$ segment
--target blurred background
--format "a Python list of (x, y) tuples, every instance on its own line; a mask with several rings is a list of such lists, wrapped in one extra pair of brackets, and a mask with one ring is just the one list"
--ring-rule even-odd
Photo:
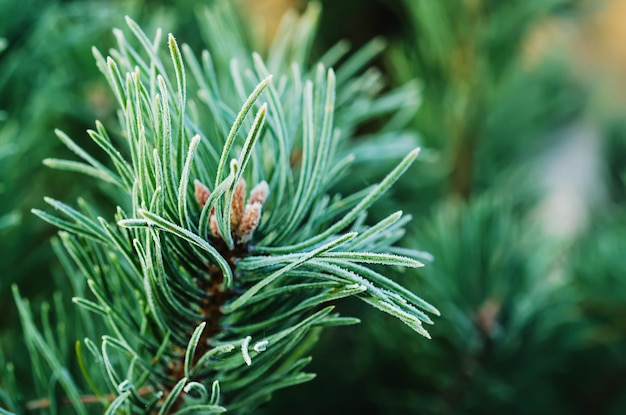
[[(442, 310), (427, 342), (398, 322), (355, 301), (337, 304), (341, 313), (360, 317), (364, 325), (325, 330), (309, 370), (319, 374), (313, 382), (279, 392), (258, 413), (338, 414), (353, 413), (382, 414), (625, 414), (626, 409), (626, 84), (626, 0), (324, 0), (316, 51), (320, 54), (343, 38), (356, 48), (381, 35), (388, 45), (374, 64), (384, 73), (388, 88), (418, 81), (422, 103), (409, 128), (423, 148), (421, 158), (395, 187), (395, 193), (374, 207), (372, 214), (376, 218), (399, 208), (413, 215), (403, 245), (432, 253), (434, 259), (418, 272), (398, 272), (397, 278)], [(104, 51), (115, 42), (110, 28), (123, 26), (123, 15), (130, 15), (150, 34), (158, 25), (199, 51), (203, 46), (196, 10), (204, 1), (127, 0), (111, 1), (0, 0), (0, 347), (12, 360), (28, 359), (19, 349), (19, 325), (10, 291), (11, 284), (18, 283), (23, 294), (36, 302), (67, 284), (48, 242), (55, 230), (29, 213), (31, 208), (42, 207), (44, 194), (63, 200), (103, 197), (86, 177), (47, 169), (41, 162), (46, 157), (71, 157), (52, 132), (57, 127), (90, 145), (84, 131), (98, 120), (115, 123), (115, 104), (90, 52), (92, 44)], [(255, 29), (254, 43), (260, 45), (275, 32), (280, 18), (288, 8), (305, 9), (305, 0), (233, 0)], [(358, 166), (345, 190), (363, 187), (363, 178), (384, 174), (385, 166)]]

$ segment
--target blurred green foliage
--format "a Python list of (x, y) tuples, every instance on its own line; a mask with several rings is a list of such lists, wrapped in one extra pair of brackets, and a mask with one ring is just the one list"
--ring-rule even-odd
[[(368, 328), (362, 333), (339, 331), (324, 338), (312, 368), (320, 375), (315, 390), (301, 388), (285, 398), (276, 397), (268, 413), (282, 413), (297, 403), (303, 410), (299, 413), (463, 414), (624, 413), (626, 397), (624, 312), (626, 281), (623, 258), (625, 221), (624, 188), (624, 121), (590, 116), (586, 107), (595, 85), (578, 81), (566, 51), (546, 48), (539, 59), (526, 57), (529, 35), (547, 21), (561, 19), (574, 26), (588, 13), (585, 2), (559, 1), (498, 2), (492, 1), (436, 2), (407, 0), (403, 2), (370, 2), (362, 8), (353, 2), (341, 2), (351, 22), (372, 21), (370, 17), (360, 18), (358, 13), (395, 14), (395, 23), (369, 28), (372, 36), (386, 33), (393, 41), (382, 64), (396, 83), (417, 78), (421, 85), (421, 106), (414, 124), (425, 146), (421, 164), (396, 186), (395, 199), (386, 199), (382, 209), (402, 208), (417, 216), (406, 244), (432, 253), (434, 261), (404, 283), (431, 294), (430, 300), (442, 307), (442, 318), (435, 323), (432, 342), (417, 342), (387, 319), (368, 314)], [(550, 195), (545, 185), (553, 153), (569, 139), (562, 132), (580, 127), (581, 120), (599, 133), (588, 140), (601, 139), (596, 188), (609, 189), (608, 201), (587, 201), (588, 223), (578, 233), (562, 238), (552, 237), (536, 212)], [(566, 212), (556, 212), (550, 220), (567, 221)], [(345, 27), (326, 26), (328, 33), (344, 33)], [(575, 184), (582, 198), (589, 198), (581, 182)], [(570, 159), (569, 169), (577, 169), (576, 162)]]

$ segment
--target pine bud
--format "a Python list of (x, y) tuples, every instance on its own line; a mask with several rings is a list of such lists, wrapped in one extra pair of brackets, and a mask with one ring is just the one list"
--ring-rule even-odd
[(247, 243), (251, 238), (252, 234), (257, 227), (259, 223), (261, 215), (262, 205), (257, 202), (251, 204), (247, 204), (244, 211), (242, 220), (237, 232), (236, 238), (238, 243)]
[(219, 229), (217, 221), (216, 216), (213, 212), (210, 216), (209, 222), (210, 230), (213, 236), (216, 238), (222, 239)]
[(488, 298), (482, 305), (475, 315), (475, 324), (484, 335), (491, 336), (496, 328), (497, 328), (499, 315), (501, 310), (501, 303), (499, 300), (492, 298)]
[(209, 198), (211, 193), (207, 186), (206, 186), (198, 180), (194, 180), (194, 191), (196, 199), (200, 206), (200, 207), (204, 207), (206, 203)]
[(260, 203), (262, 205), (264, 204), (269, 194), (269, 187), (267, 181), (262, 181), (256, 185), (252, 190), (249, 197), (248, 204)]
[(230, 219), (231, 227), (231, 231), (235, 232), (241, 222), (244, 212), (246, 193), (246, 183), (244, 179), (240, 179), (235, 188), (233, 198), (231, 204)]

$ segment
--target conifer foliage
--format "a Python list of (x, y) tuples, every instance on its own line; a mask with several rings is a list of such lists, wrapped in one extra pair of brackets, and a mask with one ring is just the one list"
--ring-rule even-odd
[[(17, 387), (10, 369), (4, 370), (0, 400), (11, 414), (35, 408), (72, 413), (142, 414), (247, 412), (269, 398), (274, 390), (310, 380), (314, 375), (302, 371), (310, 359), (307, 354), (323, 327), (353, 324), (359, 320), (333, 313), (333, 301), (354, 295), (377, 309), (396, 317), (423, 336), (430, 337), (423, 324), (433, 324), (428, 314), (439, 314), (435, 308), (388, 277), (390, 270), (421, 267), (420, 253), (395, 247), (408, 218), (399, 211), (373, 223), (367, 221), (367, 209), (386, 192), (418, 156), (418, 148), (409, 152), (381, 181), (345, 197), (332, 191), (348, 174), (355, 157), (349, 151), (360, 123), (380, 117), (380, 134), (392, 134), (403, 127), (402, 117), (416, 92), (409, 87), (380, 94), (378, 73), (362, 70), (380, 49), (378, 40), (349, 57), (344, 43), (339, 44), (313, 65), (307, 61), (320, 7), (311, 4), (301, 19), (289, 14), (265, 56), (251, 52), (244, 36), (235, 31), (241, 24), (226, 2), (219, 2), (202, 17), (209, 49), (198, 55), (171, 35), (149, 38), (133, 20), (127, 19), (127, 30), (114, 30), (118, 45), (106, 56), (94, 48), (97, 65), (106, 78), (119, 107), (119, 126), (97, 125), (87, 133), (101, 151), (93, 155), (60, 130), (56, 136), (78, 156), (76, 160), (47, 159), (47, 166), (89, 175), (107, 190), (115, 209), (79, 199), (77, 207), (52, 198), (45, 198), (53, 211), (34, 210), (36, 215), (61, 229), (55, 246), (75, 290), (71, 313), (58, 300), (55, 319), (44, 318), (44, 330), (37, 329), (28, 302), (13, 287), (33, 365), (34, 388), (28, 393)], [(375, 133), (358, 145), (382, 142)], [(69, 353), (66, 346), (76, 339), (75, 353)], [(331, 67), (343, 60), (336, 74)]]

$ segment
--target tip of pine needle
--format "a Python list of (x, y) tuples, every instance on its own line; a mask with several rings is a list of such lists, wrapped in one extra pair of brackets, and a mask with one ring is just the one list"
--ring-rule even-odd
[(419, 154), (422, 148), (418, 147), (416, 148), (410, 152), (408, 156), (413, 159), (416, 158)]

